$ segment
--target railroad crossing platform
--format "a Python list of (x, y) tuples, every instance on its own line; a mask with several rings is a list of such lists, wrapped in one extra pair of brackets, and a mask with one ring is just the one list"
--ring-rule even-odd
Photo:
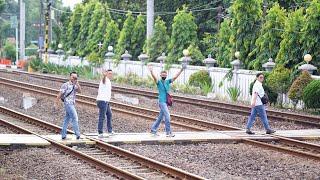
[[(48, 138), (67, 145), (90, 144), (96, 143), (87, 138), (92, 138), (97, 139), (104, 142), (114, 144), (123, 144), (140, 143), (149, 144), (172, 143), (186, 143), (203, 142), (226, 143), (230, 143), (239, 142), (244, 139), (258, 140), (263, 141), (270, 141), (275, 140), (277, 135), (280, 136), (302, 140), (313, 140), (317, 139), (320, 140), (320, 129), (305, 129), (303, 130), (279, 130), (271, 136), (266, 134), (265, 135), (265, 131), (257, 131), (255, 135), (249, 135), (244, 132), (246, 131), (216, 131), (194, 132), (174, 132), (175, 136), (173, 137), (166, 137), (165, 133), (159, 133), (158, 137), (148, 133), (116, 133), (113, 135), (108, 137), (98, 138), (97, 133), (92, 133), (84, 134), (82, 139), (77, 140), (74, 135), (68, 134), (67, 139), (65, 140), (61, 140), (61, 134), (51, 135), (45, 135), (44, 137)], [(0, 146), (20, 145), (33, 146), (46, 146), (51, 144), (49, 142), (37, 136), (32, 135), (20, 134), (0, 134)]]
[[(249, 135), (244, 132), (246, 131), (207, 131), (203, 132), (175, 132), (175, 137), (166, 137), (165, 133), (159, 133), (159, 136), (155, 136), (148, 133), (116, 133), (111, 136), (102, 138), (98, 138), (97, 134), (95, 133), (86, 134), (86, 136), (94, 138), (109, 143), (116, 144), (139, 143), (151, 144), (168, 143), (182, 143), (203, 142), (226, 143), (238, 142), (244, 139), (259, 140), (264, 141), (268, 141), (275, 140), (275, 137), (265, 134), (265, 131), (259, 131), (254, 135)], [(297, 139), (303, 140), (312, 139), (320, 139), (320, 129), (306, 129), (304, 130), (279, 130), (273, 135), (277, 135)]]
[(46, 140), (34, 135), (26, 134), (0, 134), (0, 146), (17, 146), (21, 145), (30, 146), (47, 146), (51, 144), (51, 143)]

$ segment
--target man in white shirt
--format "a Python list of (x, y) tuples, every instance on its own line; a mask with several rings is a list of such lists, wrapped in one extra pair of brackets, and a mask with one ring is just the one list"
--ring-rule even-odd
[(108, 133), (105, 137), (109, 137), (108, 136), (113, 134), (112, 127), (112, 114), (110, 106), (111, 94), (111, 90), (112, 88), (110, 79), (111, 81), (112, 77), (112, 70), (110, 69), (107, 70), (103, 72), (103, 77), (100, 82), (99, 86), (98, 93), (96, 100), (97, 100), (97, 105), (99, 109), (98, 131), (98, 137), (102, 138), (103, 137), (103, 125), (106, 115), (107, 117), (107, 129)]
[(265, 92), (263, 88), (262, 83), (264, 79), (264, 75), (262, 73), (258, 73), (256, 76), (256, 78), (257, 78), (255, 82), (252, 91), (251, 108), (251, 113), (248, 119), (246, 130), (246, 133), (249, 134), (253, 134), (255, 133), (250, 130), (255, 120), (257, 112), (258, 113), (260, 117), (265, 129), (267, 134), (271, 134), (275, 132), (275, 131), (270, 128), (266, 112), (265, 107), (265, 106), (262, 102), (261, 98), (265, 95)]

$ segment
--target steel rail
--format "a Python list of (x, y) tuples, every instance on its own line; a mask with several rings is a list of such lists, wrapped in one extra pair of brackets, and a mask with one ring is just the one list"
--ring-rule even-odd
[[(252, 144), (252, 142), (257, 142), (256, 145), (266, 147), (270, 149), (279, 149), (280, 151), (290, 153), (291, 151), (290, 149), (281, 147), (278, 147), (274, 145), (271, 145), (267, 143), (260, 142), (256, 140), (253, 140), (243, 139), (243, 142), (248, 144)], [(295, 149), (292, 154), (310, 158), (317, 159), (319, 160), (318, 156), (316, 155), (309, 154), (305, 152), (299, 152), (301, 151), (295, 152), (294, 153)], [(91, 102), (88, 103), (87, 101), (92, 101), (92, 99), (90, 100), (89, 98), (91, 97), (87, 96), (82, 96), (81, 100), (78, 101), (84, 103), (86, 102), (87, 104), (96, 105)], [(239, 128), (230, 126), (226, 126), (221, 124), (219, 124), (221, 129), (230, 130), (230, 129), (235, 130), (242, 130)], [(40, 87), (42, 86), (37, 86), (29, 85), (30, 86), (42, 88), (47, 89), (52, 91), (56, 91), (56, 90), (48, 88)], [(25, 87), (16, 85), (8, 84), (8, 85), (21, 87), (23, 89), (27, 88)], [(301, 141), (298, 142), (300, 142), (300, 146), (304, 146), (305, 143)], [(320, 151), (316, 145), (314, 148)], [(135, 106), (131, 106), (131, 108), (136, 108)], [(5, 82), (0, 82), (1, 85), (1, 83), (6, 84)], [(27, 86), (28, 84), (26, 84), (22, 83), (22, 84)], [(6, 80), (7, 79), (1, 78), (0, 79)], [(29, 89), (32, 91), (35, 89)], [(21, 83), (17, 81), (15, 81), (18, 83)], [(155, 110), (150, 110), (153, 111)], [(276, 136), (279, 137), (281, 136)], [(288, 139), (290, 140), (289, 137)], [(9, 81), (11, 81), (10, 79)], [(41, 92), (40, 90), (39, 92)], [(120, 104), (122, 104), (121, 102)], [(171, 116), (173, 116), (172, 114)], [(188, 118), (187, 116), (186, 118)], [(297, 141), (296, 139), (295, 141)], [(87, 100), (84, 100), (85, 99)]]
[[(198, 106), (203, 108), (212, 109), (222, 112), (244, 115), (249, 115), (250, 111), (250, 106), (239, 105), (211, 100), (201, 99), (186, 96), (174, 95), (174, 100), (176, 102)], [(303, 124), (310, 125), (317, 127), (320, 127), (320, 117), (312, 116), (308, 115), (304, 115), (296, 113), (282, 112), (274, 110), (267, 110), (268, 115), (269, 119), (273, 120), (286, 121)], [(153, 91), (139, 90), (139, 89), (124, 87), (113, 85), (113, 91), (118, 92), (126, 93), (152, 98), (157, 98), (157, 93)], [(23, 74), (32, 77), (41, 79), (55, 81), (60, 82), (64, 82), (68, 79), (65, 78), (42, 74), (35, 73), (31, 73), (20, 71), (6, 71), (0, 70), (0, 72), (4, 72), (11, 73), (19, 75)], [(98, 83), (87, 81), (80, 81), (84, 86), (94, 88), (98, 88)]]
[[(86, 137), (88, 139), (95, 142), (95, 145), (99, 148), (110, 151), (120, 156), (131, 159), (132, 161), (136, 161), (152, 169), (160, 170), (160, 171), (177, 179), (204, 179), (204, 178), (194, 174), (185, 171), (165, 164), (151, 159), (131, 152), (126, 150), (104, 142), (102, 142), (94, 138)], [(22, 127), (9, 122), (0, 118), (0, 123), (5, 125), (11, 128), (15, 128), (15, 129), (28, 134), (33, 134), (50, 142), (53, 146), (57, 147), (67, 153), (75, 156), (97, 167), (112, 173), (119, 177), (127, 179), (144, 179), (144, 178), (131, 173), (104, 162), (91, 156), (76, 150), (58, 142), (31, 131)], [(18, 119), (24, 121), (31, 123), (37, 126), (40, 126), (49, 130), (55, 131), (58, 126), (18, 112), (2, 106), (0, 106), (0, 112)], [(73, 131), (68, 130), (69, 133), (73, 133)]]

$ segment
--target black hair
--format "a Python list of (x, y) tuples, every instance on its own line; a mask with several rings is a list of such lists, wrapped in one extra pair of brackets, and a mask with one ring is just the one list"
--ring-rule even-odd
[(260, 75), (265, 75), (263, 73), (259, 73), (256, 75), (257, 79)]
[(74, 71), (70, 73), (70, 77), (72, 74), (76, 74), (78, 73)]
[(109, 69), (105, 71), (110, 72), (111, 71), (112, 73), (112, 69)]

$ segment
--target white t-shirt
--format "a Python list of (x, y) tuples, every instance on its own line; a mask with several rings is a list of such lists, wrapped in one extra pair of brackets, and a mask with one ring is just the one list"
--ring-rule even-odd
[(105, 83), (104, 85), (101, 79), (98, 90), (97, 101), (105, 101), (110, 102), (111, 96), (111, 91), (112, 85), (111, 87), (111, 82), (106, 76)]
[(261, 100), (261, 99), (265, 94), (262, 84), (262, 83), (257, 80), (256, 81), (253, 86), (252, 93), (252, 97), (251, 102), (253, 102), (254, 93), (256, 93), (260, 96), (257, 96), (255, 104), (255, 106), (263, 105), (262, 101)]

